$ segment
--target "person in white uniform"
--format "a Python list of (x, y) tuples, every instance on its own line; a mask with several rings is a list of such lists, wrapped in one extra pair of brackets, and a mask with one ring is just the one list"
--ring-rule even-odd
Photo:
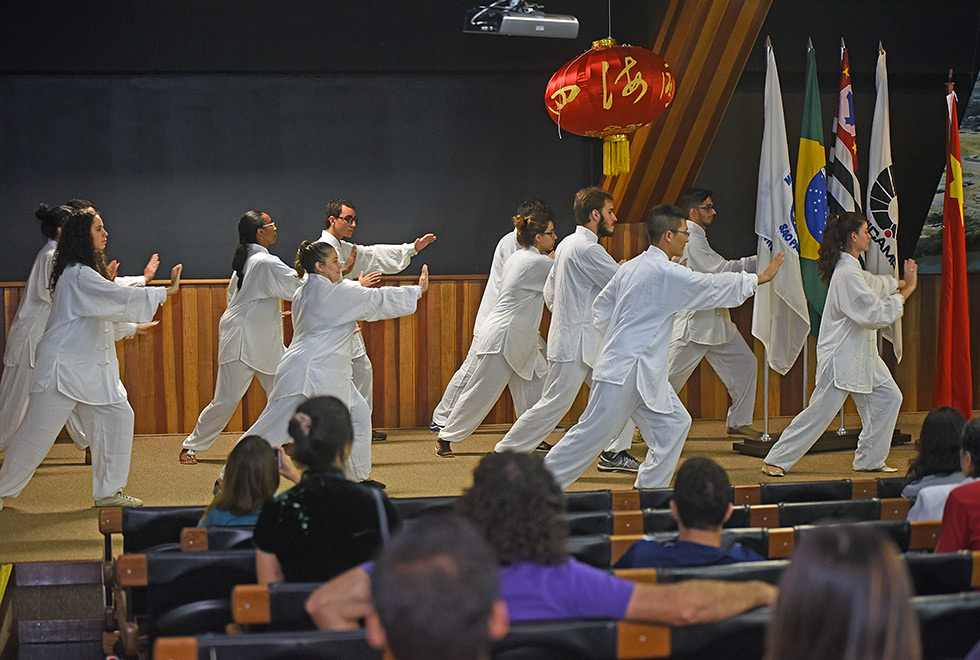
[[(359, 281), (362, 286), (372, 287), (380, 285), (381, 274), (396, 274), (405, 269), (416, 254), (436, 240), (436, 235), (431, 233), (426, 234), (411, 243), (392, 245), (383, 244), (367, 246), (355, 244), (347, 241), (352, 235), (357, 223), (356, 212), (351, 202), (343, 198), (335, 198), (329, 202), (326, 208), (326, 228), (322, 231), (319, 241), (328, 244), (336, 250), (342, 265), (342, 278)], [(354, 338), (353, 369), (354, 383), (368, 404), (369, 410), (373, 409), (373, 369), (362, 337), (359, 332)], [(384, 440), (387, 435), (382, 432), (372, 430), (372, 439)]]
[(539, 392), (547, 367), (539, 331), (543, 310), (543, 287), (554, 263), (551, 256), (556, 240), (551, 209), (547, 208), (527, 216), (517, 215), (514, 219), (520, 249), (508, 258), (504, 266), (500, 290), (495, 304), (489, 313), (476, 346), (477, 363), (472, 376), (465, 385), (436, 443), (436, 455), (447, 459), (455, 457), (451, 444), (463, 441), (472, 434), (490, 411), (506, 387), (516, 394), (521, 388), (530, 388)]
[(115, 349), (114, 322), (147, 322), (166, 298), (179, 290), (181, 265), (173, 267), (170, 287), (124, 287), (108, 280), (103, 253), (108, 237), (101, 217), (90, 210), (76, 211), (66, 220), (54, 258), (51, 282), (54, 290), (50, 317), (38, 348), (26, 415), (8, 448), (0, 474), (0, 509), (4, 498), (18, 496), (30, 480), (72, 412), (77, 411), (93, 454), (93, 495), (96, 506), (141, 506), (143, 502), (122, 492), (128, 477), (133, 438), (134, 414), (119, 376), (119, 367)]
[[(599, 292), (618, 270), (619, 265), (598, 242), (598, 238), (613, 236), (616, 219), (613, 196), (599, 187), (587, 187), (577, 192), (573, 207), (577, 226), (574, 233), (562, 239), (555, 252), (554, 265), (545, 284), (544, 298), (552, 312), (547, 345), (548, 369), (541, 398), (519, 418), (495, 448), (495, 452), (514, 451), (526, 453), (540, 447), (571, 407), (583, 384), (592, 385), (592, 370), (602, 337), (593, 324), (591, 315), (592, 305)], [(628, 453), (635, 427), (628, 421), (619, 434), (600, 456), (599, 471), (637, 473), (640, 463)]]
[[(4, 369), (0, 382), (0, 451), (4, 451), (19, 427), (27, 409), (30, 384), (36, 357), (36, 349), (48, 320), (51, 308), (51, 296), (50, 282), (54, 255), (62, 225), (75, 208), (90, 208), (92, 203), (85, 200), (74, 200), (68, 203), (85, 202), (85, 206), (64, 205), (51, 208), (44, 204), (39, 205), (35, 215), (41, 223), (41, 232), (48, 240), (37, 255), (31, 269), (18, 310), (9, 330), (3, 360)], [(66, 423), (66, 430), (79, 451), (86, 451), (86, 463), (91, 463), (88, 440), (85, 436), (77, 412), (72, 412)], [(145, 268), (143, 276), (116, 279), (118, 284), (142, 286), (154, 277), (159, 263), (159, 256), (154, 254)], [(156, 323), (138, 324), (122, 323), (114, 328), (117, 338), (128, 338), (148, 331)]]
[(349, 479), (383, 487), (380, 483), (369, 479), (371, 464), (371, 431), (370, 408), (353, 381), (352, 362), (353, 341), (358, 321), (374, 321), (405, 316), (415, 312), (418, 301), (428, 287), (428, 268), (424, 266), (417, 286), (369, 288), (342, 278), (342, 266), (335, 249), (325, 243), (304, 241), (299, 248), (294, 266), (298, 277), (308, 276), (294, 294), (292, 302), (293, 338), (278, 366), (267, 405), (253, 425), (241, 436), (258, 435), (277, 447), (289, 442), (288, 421), (302, 401), (315, 396), (334, 396), (350, 409), (354, 432), (353, 446), (345, 464), (345, 472)]
[(858, 258), (869, 249), (870, 239), (866, 218), (854, 212), (829, 217), (822, 239), (817, 265), (820, 278), (829, 284), (826, 301), (821, 319), (817, 352), (816, 380), (809, 404), (781, 434), (764, 459), (763, 472), (770, 476), (782, 476), (799, 461), (831, 423), (849, 395), (854, 399), (862, 424), (852, 466), (855, 471), (872, 472), (897, 472), (885, 464), (902, 400), (901, 392), (877, 350), (876, 330), (889, 326), (902, 316), (905, 302), (917, 287), (917, 264), (909, 258), (904, 265), (905, 280), (896, 280), (893, 276), (871, 274), (863, 269)]
[(688, 237), (687, 213), (673, 205), (658, 205), (651, 210), (646, 221), (650, 246), (645, 252), (623, 264), (597, 297), (593, 306), (593, 321), (604, 338), (593, 372), (593, 385), (587, 406), (580, 419), (545, 457), (545, 464), (563, 490), (573, 483), (597, 457), (605, 443), (632, 416), (649, 448), (635, 480), (636, 488), (668, 487), (692, 420), (667, 380), (667, 355), (675, 314), (684, 310), (736, 306), (755, 293), (758, 284), (770, 281), (784, 260), (781, 252), (761, 275), (750, 273), (697, 273), (671, 260), (681, 256)]
[[(727, 413), (727, 432), (729, 436), (758, 440), (762, 434), (751, 426), (755, 401), (758, 367), (756, 358), (731, 319), (727, 308), (700, 310), (689, 310), (678, 313), (675, 318), (668, 359), (669, 368), (668, 379), (675, 392), (679, 392), (704, 357), (726, 387), (732, 401)], [(697, 272), (708, 273), (731, 272), (756, 272), (757, 259), (756, 255), (728, 261), (712, 249), (707, 240), (706, 229), (713, 223), (716, 213), (710, 190), (693, 188), (684, 193), (678, 206), (688, 214), (689, 239), (682, 257), (688, 267)]]
[[(471, 379), (477, 363), (476, 347), (488, 315), (496, 302), (506, 260), (520, 248), (517, 239), (517, 232), (516, 228), (499, 240), (494, 250), (489, 278), (483, 293), (474, 324), (473, 337), (466, 357), (449, 382), (440, 401), (434, 409), (429, 429), (437, 433), (446, 425), (450, 414), (467, 382)], [(525, 388), (520, 388), (517, 392), (511, 391), (511, 395), (517, 416), (521, 416), (540, 394), (528, 393)], [(544, 202), (538, 199), (530, 198), (523, 201), (517, 209), (517, 215), (529, 216), (537, 212), (546, 210), (553, 215), (551, 208)], [(530, 394), (531, 402), (527, 401), (525, 394)]]
[(251, 209), (241, 217), (238, 224), (239, 241), (232, 262), (233, 270), (227, 292), (227, 306), (219, 321), (218, 336), (218, 367), (213, 400), (203, 409), (192, 432), (184, 441), (179, 456), (180, 464), (197, 464), (196, 453), (209, 449), (228, 423), (254, 377), (258, 380), (267, 395), (271, 390), (277, 366), (284, 352), (281, 300), (291, 300), (299, 284), (295, 271), (267, 250), (277, 240), (277, 229), (269, 214)]

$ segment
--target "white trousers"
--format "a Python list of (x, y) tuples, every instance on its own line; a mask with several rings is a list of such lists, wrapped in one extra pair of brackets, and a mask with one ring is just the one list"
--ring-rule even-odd
[(870, 470), (883, 466), (889, 450), (902, 400), (902, 394), (887, 368), (879, 358), (874, 379), (884, 381), (873, 388), (872, 393), (858, 393), (841, 390), (834, 385), (832, 367), (822, 370), (817, 381), (808, 406), (796, 416), (783, 432), (766, 457), (765, 462), (789, 471), (814, 444), (835, 418), (849, 394), (855, 402), (862, 424), (852, 466), (856, 470)]
[(373, 409), (373, 367), (367, 355), (363, 354), (352, 359), (352, 372), (354, 385), (368, 406), (369, 416)]
[(253, 377), (257, 378), (267, 395), (271, 392), (274, 379), (274, 375), (258, 372), (238, 359), (230, 362), (219, 364), (217, 373), (213, 400), (202, 411), (192, 432), (183, 443), (183, 448), (198, 451), (203, 451), (211, 448), (231, 418), (252, 382)]
[[(29, 359), (28, 349), (25, 349), (25, 354), (18, 365), (5, 367), (0, 382), (0, 451), (5, 451), (24, 418), (28, 405), (30, 384), (33, 372)], [(71, 439), (79, 450), (85, 450), (90, 444), (85, 436), (78, 413), (73, 411), (69, 416), (65, 426)]]
[(30, 394), (27, 411), (19, 429), (11, 440), (0, 473), (0, 497), (15, 497), (20, 494), (52, 447), (59, 433), (73, 412), (77, 413), (85, 436), (90, 440), (93, 465), (93, 497), (97, 500), (112, 495), (127, 484), (133, 441), (134, 413), (127, 400), (116, 404), (92, 405), (78, 402), (62, 394), (53, 385), (44, 391)]
[(466, 357), (449, 382), (440, 401), (433, 412), (431, 422), (433, 426), (445, 427), (451, 413), (459, 398), (475, 371), (478, 356), (474, 340), (471, 344)]
[(516, 411), (519, 417), (540, 398), (544, 378), (536, 377), (526, 381), (515, 373), (502, 353), (478, 355), (472, 375), (463, 388), (442, 431), (439, 432), (439, 439), (458, 443), (473, 433), (490, 411), (506, 387), (510, 388)]
[[(522, 414), (508, 432), (494, 448), (496, 452), (512, 451), (522, 453), (530, 453), (552, 432), (571, 407), (583, 384), (587, 383), (592, 388), (592, 369), (580, 359), (569, 362), (549, 362), (548, 372), (545, 378), (542, 395), (536, 403)], [(604, 451), (617, 452), (628, 449), (631, 445), (635, 425), (628, 419), (623, 428)]]
[(598, 381), (593, 383), (588, 404), (580, 419), (547, 455), (544, 463), (563, 490), (576, 481), (598, 456), (607, 439), (618, 431), (630, 416), (637, 425), (648, 447), (645, 459), (641, 465), (635, 483), (636, 488), (668, 487), (692, 422), (691, 416), (671, 389), (672, 413), (656, 413), (644, 403), (637, 388), (637, 376), (635, 367), (621, 385)]
[[(353, 481), (362, 481), (369, 478), (371, 467), (371, 414), (369, 408), (360, 393), (355, 389), (351, 398), (353, 404), (350, 410), (353, 429), (353, 441), (350, 452), (345, 462), (345, 471), (348, 478)], [(292, 395), (269, 402), (253, 425), (245, 431), (242, 438), (249, 435), (258, 435), (275, 447), (292, 442), (292, 438), (288, 434), (288, 422), (295, 413), (298, 406), (309, 398), (303, 395)]]
[(756, 392), (758, 363), (755, 356), (748, 346), (740, 333), (736, 332), (732, 340), (726, 343), (717, 345), (709, 345), (692, 342), (682, 345), (672, 341), (670, 346), (668, 360), (669, 368), (668, 379), (675, 392), (680, 391), (702, 359), (705, 358), (726, 387), (732, 402), (727, 414), (727, 427), (732, 428), (750, 425), (753, 419)]

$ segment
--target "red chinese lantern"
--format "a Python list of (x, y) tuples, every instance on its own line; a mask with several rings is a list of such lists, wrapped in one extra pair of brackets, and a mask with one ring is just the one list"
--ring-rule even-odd
[(607, 176), (629, 172), (629, 144), (627, 136), (636, 130), (653, 122), (669, 105), (675, 93), (675, 79), (663, 58), (649, 50), (637, 47), (617, 45), (613, 38), (595, 41), (591, 49), (561, 67), (551, 78), (545, 91), (545, 103), (549, 115), (560, 128), (579, 135), (603, 138), (603, 171)]

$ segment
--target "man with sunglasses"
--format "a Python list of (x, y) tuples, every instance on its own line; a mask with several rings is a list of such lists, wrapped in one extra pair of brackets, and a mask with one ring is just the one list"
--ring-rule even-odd
[[(668, 379), (675, 392), (679, 392), (704, 357), (726, 387), (733, 402), (727, 412), (727, 434), (734, 438), (758, 440), (762, 434), (752, 427), (757, 379), (757, 359), (732, 321), (727, 308), (679, 312), (675, 319), (668, 360), (669, 369)], [(757, 257), (754, 255), (735, 260), (726, 260), (711, 248), (706, 238), (706, 230), (714, 220), (716, 213), (710, 189), (692, 188), (685, 192), (678, 205), (688, 214), (689, 239), (683, 254), (687, 266), (696, 272), (707, 273), (736, 272), (756, 272)]]
[[(414, 242), (394, 245), (380, 245), (359, 246), (349, 241), (357, 224), (357, 214), (351, 202), (343, 198), (335, 198), (328, 203), (325, 213), (326, 226), (318, 240), (329, 245), (337, 251), (338, 257), (343, 265), (342, 274), (345, 279), (358, 280), (362, 286), (375, 287), (380, 285), (382, 274), (396, 274), (405, 269), (416, 254), (436, 240), (436, 234), (429, 233), (417, 238)], [(360, 333), (355, 333), (353, 348), (353, 377), (355, 386), (373, 410), (373, 369)], [(386, 440), (386, 433), (372, 430), (372, 441)]]

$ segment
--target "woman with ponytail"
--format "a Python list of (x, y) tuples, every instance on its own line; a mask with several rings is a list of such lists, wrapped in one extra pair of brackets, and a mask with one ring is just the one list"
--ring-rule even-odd
[[(371, 467), (371, 421), (369, 404), (354, 385), (352, 367), (352, 344), (358, 321), (373, 321), (396, 318), (414, 313), (419, 300), (428, 287), (428, 268), (424, 265), (417, 286), (367, 288), (354, 281), (342, 279), (342, 267), (336, 250), (325, 243), (304, 241), (297, 252), (295, 267), (298, 277), (308, 276), (294, 294), (292, 303), (293, 339), (278, 366), (265, 409), (244, 435), (259, 435), (277, 447), (289, 442), (287, 425), (298, 404), (313, 396), (334, 396), (349, 408), (353, 426), (353, 445), (344, 463), (346, 475), (351, 481), (368, 481)], [(372, 485), (382, 485), (372, 480)]]
[(495, 304), (487, 316), (480, 336), (474, 340), (477, 344), (477, 363), (472, 376), (463, 387), (445, 425), (439, 432), (435, 450), (438, 457), (455, 458), (452, 443), (462, 442), (473, 433), (489, 412), (505, 388), (509, 386), (517, 408), (528, 408), (540, 397), (547, 366), (539, 330), (544, 302), (543, 289), (554, 262), (552, 256), (556, 240), (552, 209), (546, 205), (543, 209), (514, 217), (519, 249), (505, 261), (498, 297)]
[(866, 219), (858, 213), (846, 213), (830, 218), (824, 230), (817, 265), (820, 276), (829, 286), (820, 326), (817, 348), (816, 382), (808, 407), (796, 416), (774, 445), (764, 460), (763, 473), (781, 478), (809, 449), (826, 429), (849, 395), (854, 399), (862, 424), (853, 465), (855, 472), (897, 472), (885, 464), (902, 399), (901, 393), (876, 348), (876, 331), (892, 324), (902, 316), (904, 302), (917, 287), (917, 264), (909, 258), (904, 265), (905, 279), (896, 281), (893, 276), (877, 275), (864, 271), (858, 258), (869, 249), (871, 240)]
[(77, 411), (91, 448), (93, 463), (93, 495), (96, 506), (141, 506), (143, 502), (121, 492), (128, 478), (133, 436), (134, 414), (127, 400), (127, 392), (120, 379), (113, 324), (121, 322), (148, 322), (165, 299), (179, 290), (181, 265), (174, 266), (170, 287), (123, 287), (107, 279), (104, 254), (108, 234), (99, 215), (89, 209), (72, 212), (64, 223), (54, 257), (51, 277), (52, 303), (49, 319), (37, 350), (26, 415), (9, 445), (0, 474), (0, 509), (5, 497), (16, 497), (24, 489), (72, 413)]
[(213, 400), (202, 411), (194, 429), (183, 443), (179, 458), (181, 464), (196, 464), (196, 453), (210, 448), (226, 426), (255, 376), (266, 393), (270, 392), (278, 363), (284, 353), (281, 300), (291, 300), (299, 284), (295, 271), (269, 252), (268, 247), (276, 242), (277, 232), (275, 224), (267, 213), (251, 210), (242, 216), (238, 224), (239, 241), (232, 262), (233, 271), (227, 293), (227, 306), (219, 321), (218, 369)]
[[(72, 212), (72, 208), (65, 206), (49, 207), (42, 202), (34, 213), (46, 242), (35, 258), (15, 317), (10, 326), (3, 358), (4, 369), (0, 382), (0, 451), (4, 451), (20, 425), (27, 408), (30, 383), (35, 361), (36, 348), (50, 315), (52, 295), (50, 284), (54, 255), (64, 222)], [(71, 414), (66, 425), (69, 435), (81, 451), (88, 446), (77, 414)]]

